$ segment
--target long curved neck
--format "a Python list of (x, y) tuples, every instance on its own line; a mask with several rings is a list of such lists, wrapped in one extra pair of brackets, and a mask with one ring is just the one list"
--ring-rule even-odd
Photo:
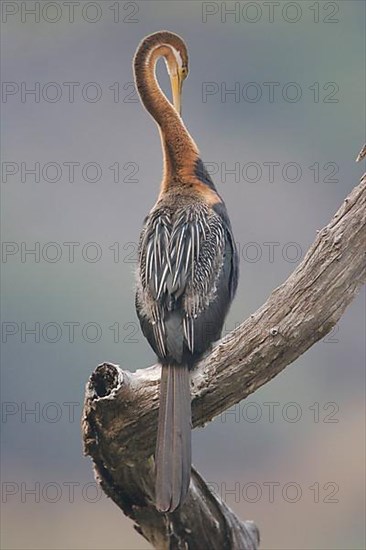
[(176, 181), (185, 181), (194, 171), (195, 163), (199, 157), (199, 151), (193, 139), (186, 128), (179, 114), (163, 93), (157, 81), (155, 71), (158, 58), (165, 55), (169, 46), (159, 45), (151, 49), (140, 50), (136, 56), (134, 66), (136, 86), (141, 98), (142, 103), (155, 120), (159, 127), (164, 158), (164, 169), (162, 185), (162, 192)]

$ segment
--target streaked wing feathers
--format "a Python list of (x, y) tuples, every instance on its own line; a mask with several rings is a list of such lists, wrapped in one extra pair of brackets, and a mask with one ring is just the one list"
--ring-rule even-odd
[(145, 298), (144, 303), (149, 303), (154, 335), (159, 353), (163, 358), (168, 355), (165, 318), (169, 311), (173, 311), (179, 299), (183, 310), (183, 333), (188, 348), (193, 354), (194, 346), (194, 321), (202, 310), (213, 300), (216, 292), (216, 285), (223, 263), (225, 247), (225, 231), (220, 217), (207, 207), (201, 205), (196, 208), (182, 210), (173, 217), (166, 212), (155, 211), (147, 218), (140, 244), (140, 275)]

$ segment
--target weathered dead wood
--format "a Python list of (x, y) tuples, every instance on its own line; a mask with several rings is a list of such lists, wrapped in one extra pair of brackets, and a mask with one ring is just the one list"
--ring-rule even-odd
[[(198, 364), (191, 377), (193, 426), (201, 426), (246, 397), (274, 377), (333, 328), (365, 279), (366, 176), (350, 194), (328, 225), (321, 230), (301, 263), (285, 283), (273, 291), (265, 304), (225, 338)], [(120, 370), (118, 366), (105, 363), (96, 368), (87, 385), (83, 418), (83, 432), (85, 453), (93, 458), (97, 478), (105, 491), (128, 517), (134, 520), (136, 529), (156, 548), (200, 550), (204, 548), (217, 549), (257, 549), (259, 542), (259, 533), (253, 522), (241, 522), (219, 497), (212, 493), (198, 473), (192, 468), (192, 479), (188, 499), (181, 509), (169, 515), (159, 514), (153, 505), (154, 465), (152, 455), (155, 443), (158, 405), (158, 386), (160, 369), (158, 365), (132, 373)]]

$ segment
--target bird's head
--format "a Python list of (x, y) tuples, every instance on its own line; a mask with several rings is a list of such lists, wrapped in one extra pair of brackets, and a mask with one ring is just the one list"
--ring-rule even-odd
[(186, 45), (182, 38), (175, 34), (169, 33), (171, 40), (169, 46), (173, 55), (169, 55), (165, 58), (170, 78), (174, 108), (181, 114), (181, 106), (182, 88), (184, 80), (187, 78), (189, 69), (188, 64), (188, 54)]
[(158, 58), (163, 57), (166, 63), (167, 69), (169, 74), (172, 92), (173, 105), (180, 115), (181, 111), (181, 99), (183, 82), (188, 74), (188, 53), (186, 44), (180, 36), (169, 31), (160, 31), (149, 35), (143, 39), (137, 50), (135, 57), (135, 63), (139, 64), (141, 56), (145, 63), (149, 63), (151, 58), (156, 62)]

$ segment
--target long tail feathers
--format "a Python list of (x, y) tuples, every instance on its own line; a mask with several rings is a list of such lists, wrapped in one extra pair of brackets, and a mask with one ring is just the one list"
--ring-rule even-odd
[(158, 429), (155, 458), (156, 464), (156, 508), (162, 512), (171, 512), (183, 503), (189, 488), (191, 467), (191, 402), (189, 380), (189, 371), (187, 365), (163, 365), (160, 386), (160, 399)]

